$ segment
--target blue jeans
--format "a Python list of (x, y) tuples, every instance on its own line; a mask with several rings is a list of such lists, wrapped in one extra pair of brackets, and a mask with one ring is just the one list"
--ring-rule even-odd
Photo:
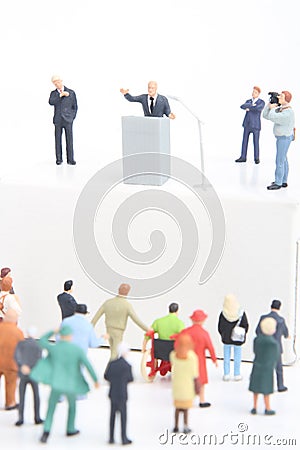
[(287, 153), (291, 142), (293, 139), (293, 135), (289, 136), (276, 136), (276, 161), (275, 180), (275, 184), (280, 186), (284, 183), (287, 183), (289, 168), (287, 157)]
[(234, 376), (236, 376), (240, 375), (241, 355), (241, 346), (234, 345), (228, 344), (224, 344), (223, 350), (224, 352), (224, 375), (229, 375), (230, 373), (230, 364), (231, 350), (233, 347), (234, 355)]

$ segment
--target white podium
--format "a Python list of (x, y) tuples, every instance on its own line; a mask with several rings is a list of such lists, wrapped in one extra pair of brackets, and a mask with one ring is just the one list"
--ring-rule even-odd
[[(155, 185), (159, 186), (163, 184), (168, 180), (170, 173), (170, 157), (165, 157), (170, 154), (170, 120), (166, 118), (146, 117), (122, 116), (122, 138), (124, 183), (128, 184), (151, 185)], [(143, 155), (143, 157), (131, 158), (125, 158), (131, 155)], [(161, 157), (162, 153), (165, 156)]]

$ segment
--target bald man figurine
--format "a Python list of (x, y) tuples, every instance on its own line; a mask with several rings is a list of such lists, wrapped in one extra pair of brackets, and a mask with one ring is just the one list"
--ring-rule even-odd
[(148, 81), (148, 94), (144, 94), (136, 96), (129, 95), (129, 90), (121, 88), (120, 91), (129, 102), (136, 102), (141, 103), (144, 111), (144, 116), (151, 117), (162, 117), (165, 115), (171, 119), (175, 119), (175, 115), (171, 111), (168, 100), (166, 97), (157, 93), (157, 81)]
[(64, 86), (61, 77), (57, 75), (53, 75), (51, 80), (56, 89), (51, 92), (49, 100), (50, 105), (54, 106), (54, 113), (53, 122), (55, 126), (55, 138), (56, 160), (56, 164), (59, 165), (63, 163), (62, 150), (62, 131), (65, 130), (67, 163), (71, 165), (75, 165), (73, 146), (73, 122), (76, 116), (78, 107), (77, 102), (76, 95), (74, 91)]

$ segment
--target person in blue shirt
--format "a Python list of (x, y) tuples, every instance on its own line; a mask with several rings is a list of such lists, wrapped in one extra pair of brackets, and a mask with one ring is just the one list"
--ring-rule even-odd
[(97, 337), (93, 326), (85, 317), (88, 313), (87, 304), (77, 304), (76, 306), (74, 315), (66, 318), (62, 321), (62, 326), (67, 325), (71, 327), (72, 331), (72, 342), (82, 348), (87, 355), (88, 348), (96, 348), (105, 345), (108, 335), (106, 334), (101, 337)]

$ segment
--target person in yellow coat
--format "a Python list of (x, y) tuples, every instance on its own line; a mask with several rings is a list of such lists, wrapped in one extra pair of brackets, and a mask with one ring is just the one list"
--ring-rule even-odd
[(172, 391), (175, 409), (175, 426), (172, 432), (178, 432), (179, 414), (182, 413), (183, 415), (184, 424), (183, 433), (187, 434), (191, 432), (191, 430), (188, 426), (188, 409), (192, 407), (194, 398), (199, 393), (198, 376), (198, 360), (197, 356), (193, 350), (193, 342), (191, 337), (185, 333), (178, 336), (176, 348), (170, 354), (170, 359), (172, 370)]

